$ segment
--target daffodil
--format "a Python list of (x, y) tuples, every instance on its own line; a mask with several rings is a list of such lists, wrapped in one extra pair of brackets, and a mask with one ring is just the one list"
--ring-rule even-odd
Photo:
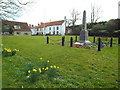
[(53, 66), (50, 66), (50, 68), (53, 68)]
[(11, 52), (11, 50), (7, 50), (7, 52)]
[(46, 67), (46, 70), (48, 70), (48, 67)]
[(53, 67), (56, 68), (55, 64)]
[(49, 63), (51, 61), (48, 60), (47, 62)]
[(35, 72), (38, 70), (34, 69), (32, 70)]
[(28, 70), (28, 74), (29, 73), (32, 71)]
[(17, 51), (19, 51), (18, 49)]
[(41, 72), (41, 68), (37, 69), (40, 71), (38, 72)]
[(40, 60), (44, 59), (42, 58), (41, 56)]
[(0, 45), (3, 46), (3, 44)]
[(18, 51), (20, 50), (14, 49), (12, 50), (17, 51)]
[(41, 69), (44, 70), (44, 68)]
[(60, 68), (58, 67), (57, 67), (58, 69)]
[(17, 49), (12, 49), (15, 51), (17, 51)]

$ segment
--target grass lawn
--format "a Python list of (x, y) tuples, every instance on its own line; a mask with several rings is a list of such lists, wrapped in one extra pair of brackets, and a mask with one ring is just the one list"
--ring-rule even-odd
[[(97, 50), (69, 47), (69, 44), (65, 46), (57, 45), (46, 44), (46, 38), (43, 37), (45, 36), (3, 36), (2, 38), (3, 48), (19, 49), (20, 51), (15, 56), (5, 57), (2, 58), (2, 75), (3, 79), (2, 84), (3, 88), (21, 88), (22, 86), (25, 88), (118, 88), (118, 81), (119, 83), (118, 76), (118, 45), (114, 45), (113, 47), (102, 48), (102, 49), (99, 53)], [(34, 64), (34, 66), (39, 66), (41, 56), (45, 61), (49, 60), (53, 65), (56, 65), (60, 67), (59, 70), (60, 75), (54, 78), (48, 77), (45, 75), (41, 76), (42, 78), (33, 83), (28, 81), (24, 72), (24, 70), (27, 66), (25, 65), (29, 64), (27, 63)], [(50, 38), (55, 40), (60, 39), (61, 39), (61, 36), (50, 36)], [(70, 36), (66, 36), (66, 41), (69, 41)], [(117, 38), (114, 38), (114, 43), (117, 43)], [(60, 41), (50, 41), (50, 43), (58, 42), (62, 42)], [(92, 42), (93, 37), (89, 37), (89, 40)], [(71, 37), (75, 38), (75, 35)]]

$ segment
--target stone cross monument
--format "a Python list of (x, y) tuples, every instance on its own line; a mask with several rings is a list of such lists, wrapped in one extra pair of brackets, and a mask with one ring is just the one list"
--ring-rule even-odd
[(88, 39), (88, 34), (86, 20), (86, 11), (84, 9), (83, 16), (82, 25), (82, 29), (80, 33), (80, 41), (79, 41), (81, 45), (88, 44), (92, 44)]

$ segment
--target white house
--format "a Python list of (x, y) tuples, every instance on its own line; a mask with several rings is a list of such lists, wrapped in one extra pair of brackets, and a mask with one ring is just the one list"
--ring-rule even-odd
[(32, 35), (36, 35), (37, 33), (37, 27), (32, 25), (29, 25), (29, 27), (32, 33)]
[(40, 23), (42, 24), (37, 27), (38, 31), (39, 34), (43, 34), (44, 35), (48, 34), (53, 35), (65, 35), (65, 26), (66, 28), (65, 24), (65, 20), (59, 20), (61, 21), (56, 21), (44, 23)]
[(120, 20), (120, 0), (118, 3), (118, 17)]

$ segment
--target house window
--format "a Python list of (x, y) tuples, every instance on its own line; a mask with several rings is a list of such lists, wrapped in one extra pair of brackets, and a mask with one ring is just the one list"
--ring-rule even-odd
[(17, 29), (21, 29), (19, 25), (14, 25), (14, 28)]
[(20, 35), (20, 32), (16, 32), (17, 35)]
[(57, 36), (59, 34), (58, 30), (57, 32)]
[(53, 35), (55, 35), (55, 31), (53, 31)]
[(9, 25), (5, 25), (2, 27), (6, 30), (10, 29), (10, 26)]
[(51, 27), (49, 27), (49, 30), (51, 30)]
[(55, 30), (55, 27), (53, 27), (53, 30)]
[(57, 27), (57, 30), (59, 30), (59, 27)]
[(24, 35), (28, 35), (28, 33), (24, 33)]

